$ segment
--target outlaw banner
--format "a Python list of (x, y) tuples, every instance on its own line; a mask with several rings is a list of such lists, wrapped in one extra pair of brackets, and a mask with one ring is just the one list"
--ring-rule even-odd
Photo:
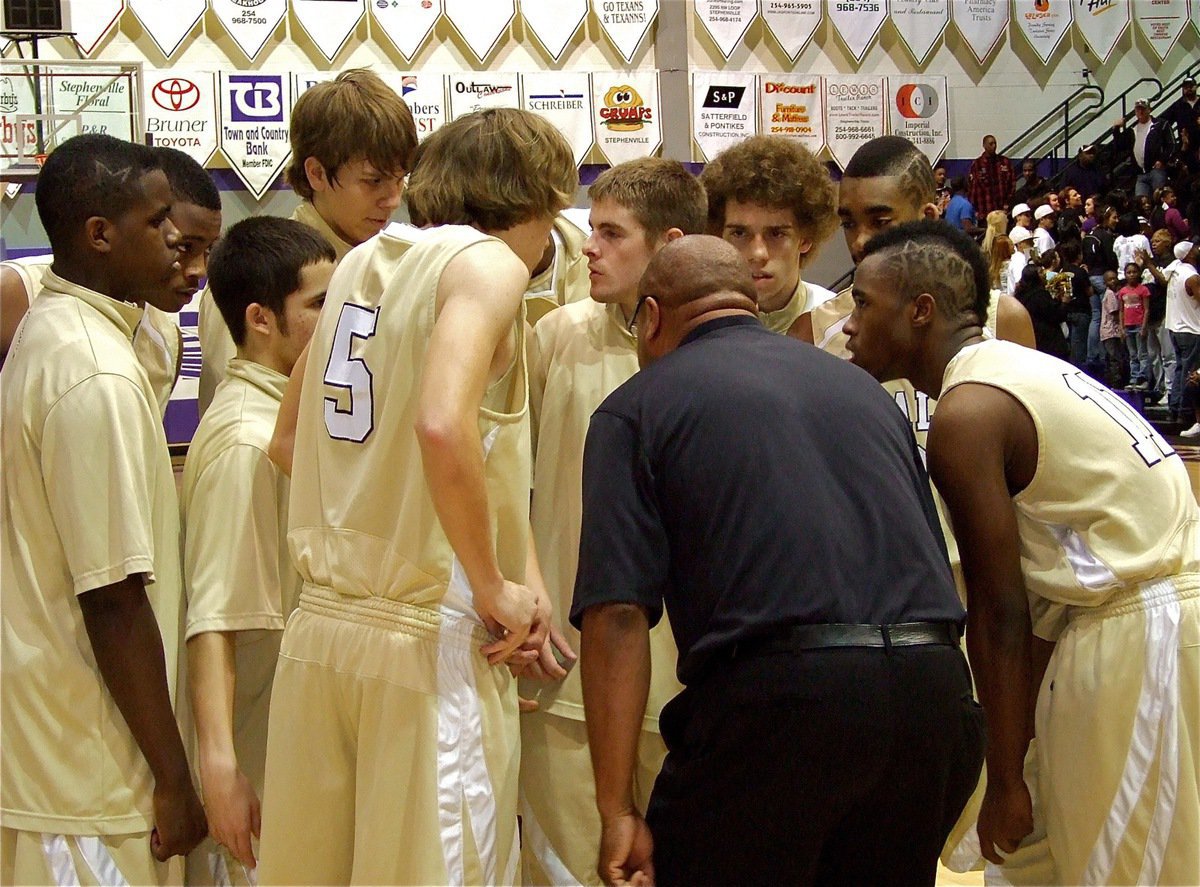
[(514, 73), (490, 72), (475, 72), (448, 75), (450, 119), (457, 119), (469, 113), (487, 108), (507, 107), (516, 108), (520, 106), (519, 95), (519, 76)]
[(945, 30), (949, 21), (949, 0), (890, 0), (890, 18), (904, 44), (918, 65), (923, 64), (934, 46)]
[(143, 107), (147, 132), (155, 145), (175, 148), (186, 153), (202, 165), (208, 164), (217, 147), (217, 102), (215, 76), (212, 72), (173, 69), (148, 71), (144, 81), (144, 96)]
[(596, 142), (611, 165), (654, 154), (661, 142), (661, 125), (659, 107), (658, 75), (656, 71), (625, 72), (606, 71), (592, 73), (592, 83), (595, 111), (595, 128)]
[(828, 0), (828, 15), (835, 30), (843, 43), (857, 62), (861, 62), (878, 35), (879, 31), (888, 15), (888, 0)]
[(1140, 31), (1154, 51), (1160, 61), (1166, 58), (1177, 42), (1188, 23), (1188, 15), (1187, 0), (1154, 0), (1150, 3), (1142, 2), (1135, 3), (1135, 20)]
[(946, 76), (927, 76), (907, 75), (888, 77), (891, 123), (891, 133), (905, 138), (917, 146), (929, 159), (931, 164), (936, 165), (949, 143), (949, 127), (946, 97), (948, 93)]
[(1015, 23), (1042, 62), (1046, 63), (1057, 49), (1072, 23), (1072, 0), (1013, 0), (1013, 15)]
[(445, 79), (443, 74), (386, 72), (379, 75), (404, 99), (413, 115), (419, 139), (423, 139), (444, 124), (447, 118), (446, 88)]
[(207, 7), (207, 0), (128, 0), (130, 8), (164, 56), (170, 58), (179, 48), (183, 40), (201, 20)]
[(75, 38), (83, 55), (90, 56), (116, 25), (125, 9), (124, 0), (68, 0), (64, 5), (64, 25), (67, 30), (75, 32)]
[(590, 75), (586, 72), (543, 71), (521, 75), (522, 107), (549, 119), (561, 132), (571, 145), (577, 166), (582, 164), (594, 142), (592, 125), (593, 107)]
[(428, 37), (442, 11), (442, 0), (384, 0), (383, 4), (376, 2), (369, 4), (373, 23), (372, 34), (377, 27), (406, 59), (411, 60)]
[(253, 61), (284, 18), (287, 7), (287, 0), (260, 0), (256, 4), (250, 0), (211, 0), (213, 11), (234, 41), (249, 60)]
[(759, 0), (759, 13), (768, 31), (770, 31), (789, 58), (794, 62), (812, 37), (823, 18), (821, 0)]
[(695, 0), (695, 13), (727, 61), (741, 41), (758, 11), (758, 0)]
[(985, 62), (1002, 40), (1009, 21), (1009, 9), (1008, 0), (957, 0), (952, 5), (952, 16), (955, 26), (981, 65)]
[(519, 4), (522, 17), (526, 24), (549, 55), (556, 61), (560, 58), (571, 38), (575, 35), (586, 18), (588, 10), (588, 0), (520, 0)]
[(759, 99), (761, 130), (764, 134), (780, 136), (799, 142), (815, 154), (819, 152), (825, 145), (821, 77), (813, 75), (779, 74), (762, 74), (759, 79)]
[(728, 72), (700, 72), (693, 75), (692, 112), (693, 137), (701, 151), (702, 159), (709, 162), (726, 149), (757, 132), (755, 75), (751, 74)]
[(230, 165), (252, 194), (259, 199), (276, 179), (290, 156), (290, 146), (287, 122), (291, 111), (291, 75), (282, 73), (220, 73), (220, 111), (219, 146)]
[(291, 0), (294, 15), (304, 31), (327, 59), (333, 61), (363, 17), (365, 10), (364, 0)]
[(659, 0), (592, 0), (592, 8), (603, 31), (627, 62), (631, 62), (634, 54), (657, 16)]
[(856, 150), (870, 140), (885, 134), (887, 97), (884, 77), (839, 75), (824, 77), (824, 95), (826, 142), (836, 162), (843, 170)]
[(472, 53), (482, 62), (490, 55), (515, 16), (515, 0), (488, 0), (484, 4), (473, 0), (444, 0), (444, 12), (447, 18), (463, 38)]
[(1102, 63), (1107, 61), (1113, 49), (1128, 25), (1130, 20), (1129, 0), (1075, 0), (1076, 4), (1074, 19), (1076, 27), (1088, 45)]

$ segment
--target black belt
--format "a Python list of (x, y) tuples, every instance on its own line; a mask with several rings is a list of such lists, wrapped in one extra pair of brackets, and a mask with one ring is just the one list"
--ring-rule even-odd
[(877, 648), (888, 649), (903, 646), (936, 645), (959, 646), (960, 629), (955, 623), (939, 622), (910, 622), (893, 624), (799, 624), (790, 626), (779, 632), (738, 642), (729, 649), (729, 659), (741, 659), (765, 654), (844, 647)]

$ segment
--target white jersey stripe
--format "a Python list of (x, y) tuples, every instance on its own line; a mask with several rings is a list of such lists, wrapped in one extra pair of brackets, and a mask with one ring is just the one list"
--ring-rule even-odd
[(93, 874), (98, 884), (108, 887), (128, 887), (128, 882), (118, 867), (109, 849), (98, 836), (85, 836), (81, 835), (74, 837), (81, 856)]
[(54, 879), (54, 883), (60, 887), (79, 887), (80, 883), (74, 861), (65, 836), (61, 835), (43, 834), (42, 839), (43, 848), (49, 869)]

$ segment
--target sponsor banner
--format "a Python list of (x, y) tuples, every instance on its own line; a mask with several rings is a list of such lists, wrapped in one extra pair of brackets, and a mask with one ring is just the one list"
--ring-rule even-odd
[(949, 138), (949, 125), (946, 98), (948, 94), (946, 76), (902, 75), (888, 77), (891, 124), (891, 133), (906, 138), (926, 154), (932, 164), (936, 164), (948, 146)]
[(67, 0), (63, 3), (64, 21), (64, 29), (75, 32), (75, 39), (83, 55), (89, 57), (117, 24), (125, 8), (125, 0)]
[[(44, 106), (44, 112), (62, 115), (78, 112), (77, 133), (103, 133), (123, 140), (141, 142), (141, 134), (135, 131), (131, 101), (132, 78), (121, 74), (114, 68), (106, 71), (102, 68), (86, 75), (51, 72), (48, 78), (48, 106)], [(58, 134), (59, 142), (67, 137), (69, 130)]]
[(658, 75), (656, 71), (623, 72), (617, 71), (593, 72), (592, 89), (594, 98), (596, 142), (611, 165), (654, 154), (660, 146), (662, 134), (660, 117)]
[(1015, 24), (1043, 63), (1048, 62), (1072, 24), (1072, 0), (1013, 0), (1013, 16)]
[(380, 74), (381, 78), (399, 94), (407, 104), (413, 116), (417, 128), (418, 138), (422, 140), (445, 123), (447, 119), (446, 89), (445, 78), (443, 74), (418, 73), (386, 72)]
[(163, 54), (169, 58), (177, 51), (183, 40), (200, 21), (207, 7), (207, 0), (129, 0), (129, 7)]
[(923, 64), (934, 46), (945, 30), (949, 21), (949, 0), (890, 0), (890, 17), (902, 41), (918, 65)]
[(758, 90), (762, 134), (786, 137), (798, 142), (815, 154), (823, 148), (825, 144), (821, 77), (814, 75), (778, 74), (764, 74), (759, 77)]
[(405, 58), (411, 60), (428, 37), (442, 11), (442, 0), (369, 0), (368, 4), (374, 23)]
[(147, 132), (155, 145), (175, 148), (186, 153), (202, 165), (206, 164), (217, 148), (217, 101), (214, 73), (179, 69), (147, 71), (144, 82), (143, 110)]
[(952, 15), (955, 26), (980, 63), (984, 63), (1001, 41), (1009, 21), (1009, 9), (1008, 0), (956, 0), (952, 5)]
[(213, 11), (233, 40), (249, 60), (253, 61), (284, 18), (287, 7), (287, 0), (211, 0)]
[(695, 0), (695, 13), (727, 61), (743, 38), (758, 11), (758, 0)]
[(692, 115), (693, 136), (705, 161), (710, 161), (723, 151), (757, 132), (755, 75), (730, 72), (701, 72), (693, 74)]
[(888, 15), (888, 0), (827, 0), (829, 17), (835, 31), (857, 62), (861, 62), (878, 35), (883, 23)]
[(444, 0), (444, 12), (447, 18), (463, 38), (472, 53), (482, 62), (490, 55), (515, 16), (515, 0), (491, 0), (481, 3), (476, 0)]
[[(32, 162), (32, 155), (37, 153), (38, 128), (33, 120), (18, 121), (18, 116), (36, 114), (35, 88), (32, 79), (10, 69), (0, 75), (0, 172), (6, 172), (24, 153), (27, 163)], [(9, 183), (9, 188), (16, 183)]]
[(592, 123), (594, 115), (590, 76), (587, 72), (544, 71), (521, 75), (522, 93), (522, 107), (548, 119), (559, 129), (571, 145), (576, 164), (582, 164), (594, 142)]
[(1139, 29), (1160, 60), (1164, 59), (1175, 46), (1180, 36), (1187, 26), (1188, 18), (1187, 0), (1150, 0), (1150, 2), (1139, 2), (1134, 4), (1135, 20)]
[(1130, 22), (1130, 9), (1129, 0), (1075, 0), (1074, 22), (1077, 29), (1093, 52), (1103, 64), (1107, 61), (1113, 49)]
[(792, 61), (796, 60), (813, 35), (823, 18), (822, 7), (822, 0), (759, 0), (759, 13), (766, 27), (773, 35), (784, 51)]
[(856, 150), (870, 140), (885, 134), (887, 95), (884, 77), (839, 75), (823, 77), (826, 144), (839, 167), (844, 169)]
[(469, 113), (486, 108), (505, 107), (520, 108), (519, 75), (514, 73), (488, 72), (450, 74), (447, 78), (449, 97), (450, 120), (457, 119)]
[(1189, 0), (1190, 6), (1190, 13), (1193, 26), (1198, 33), (1200, 33), (1200, 0)]
[(549, 55), (556, 61), (560, 58), (571, 38), (575, 35), (586, 18), (588, 10), (588, 0), (519, 0), (520, 11), (526, 25)]
[(292, 103), (291, 93), (292, 75), (283, 73), (220, 73), (220, 125), (218, 143), (222, 153), (242, 181), (256, 198), (261, 198), (280, 173), (290, 154), (288, 124)]
[(296, 19), (312, 41), (328, 60), (333, 61), (363, 17), (365, 11), (364, 0), (291, 0), (291, 5)]
[(659, 0), (592, 0), (592, 9), (603, 31), (619, 52), (626, 62), (632, 62), (634, 54), (657, 16)]
[(316, 84), (333, 80), (337, 75), (337, 71), (326, 71), (322, 72), (293, 72), (292, 77), (292, 100), (293, 104), (309, 89)]

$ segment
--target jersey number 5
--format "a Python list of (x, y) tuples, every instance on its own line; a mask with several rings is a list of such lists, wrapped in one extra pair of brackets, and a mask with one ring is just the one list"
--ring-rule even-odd
[(373, 375), (362, 358), (353, 356), (354, 343), (356, 339), (366, 340), (374, 337), (379, 311), (348, 303), (343, 305), (338, 321), (324, 379), (325, 386), (343, 390), (338, 395), (324, 397), (324, 417), (328, 434), (335, 439), (361, 443), (373, 432)]

